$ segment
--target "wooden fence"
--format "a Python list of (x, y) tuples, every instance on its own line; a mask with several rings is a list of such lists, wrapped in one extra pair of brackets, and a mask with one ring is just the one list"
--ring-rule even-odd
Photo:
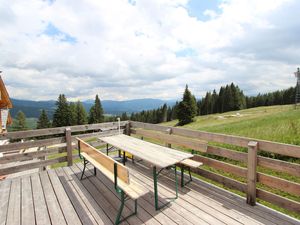
[[(237, 161), (246, 164), (247, 168), (227, 163), (221, 160), (215, 159), (202, 154), (196, 154), (193, 159), (203, 162), (206, 166), (232, 174), (242, 178), (247, 182), (242, 182), (202, 168), (193, 169), (193, 172), (207, 178), (222, 184), (227, 187), (246, 193), (247, 197), (247, 203), (254, 205), (257, 197), (258, 198), (295, 212), (300, 213), (300, 203), (257, 187), (260, 183), (276, 190), (282, 190), (293, 195), (300, 196), (300, 184), (284, 179), (266, 174), (258, 171), (258, 167), (270, 169), (274, 171), (283, 172), (296, 177), (300, 177), (300, 164), (264, 157), (257, 154), (260, 150), (296, 158), (300, 158), (300, 146), (291, 145), (242, 137), (205, 132), (175, 127), (171, 127), (130, 121), (122, 121), (121, 126), (122, 132), (130, 133), (160, 141), (170, 147), (182, 146), (189, 149), (203, 149), (203, 145), (208, 144), (206, 153), (212, 155)], [(72, 151), (77, 143), (75, 137), (85, 138), (112, 135), (118, 133), (118, 122), (104, 123), (65, 127), (13, 132), (0, 135), (1, 138), (6, 138), (14, 141), (7, 145), (0, 146), (0, 153), (4, 153), (0, 160), (0, 165), (22, 161), (26, 162), (21, 164), (0, 168), (0, 175), (5, 175), (31, 169), (44, 167), (61, 162), (66, 162), (70, 166), (78, 155), (73, 155)], [(248, 152), (242, 152), (222, 147), (218, 147), (215, 143), (227, 144), (247, 148)], [(21, 150), (41, 146), (43, 149), (39, 151), (27, 152), (21, 152)], [(59, 156), (59, 153), (65, 153), (64, 156)], [(58, 155), (55, 159), (49, 156)], [(32, 161), (32, 159), (41, 159), (38, 161)]]
[[(0, 159), (0, 175), (6, 175), (36, 168), (43, 168), (58, 163), (67, 162), (68, 167), (72, 165), (74, 159), (78, 157), (77, 153), (73, 155), (73, 150), (77, 144), (75, 140), (76, 137), (86, 138), (112, 135), (118, 133), (118, 122), (114, 122), (110, 123), (104, 123), (54, 128), (23, 131), (11, 132), (0, 135), (1, 139), (10, 139), (12, 143), (0, 146), (0, 151), (3, 155)], [(128, 126), (128, 121), (124, 121), (120, 123), (122, 131)], [(25, 151), (31, 148), (40, 148), (40, 150), (30, 151)], [(59, 153), (66, 153), (64, 154), (57, 154)]]
[[(287, 162), (288, 161), (278, 160), (258, 155), (258, 152), (262, 150), (264, 151), (292, 157), (300, 158), (300, 146), (279, 143), (242, 137), (212, 133), (175, 127), (168, 127), (166, 126), (130, 121), (131, 133), (152, 139), (165, 142), (169, 147), (173, 146), (183, 146), (194, 150), (198, 146), (193, 146), (186, 141), (181, 140), (183, 137), (188, 138), (206, 141), (209, 143), (206, 153), (241, 162), (247, 165), (247, 168), (235, 165), (203, 155), (195, 155), (194, 160), (203, 162), (207, 166), (229, 173), (242, 178), (247, 181), (245, 183), (202, 168), (193, 169), (193, 172), (207, 178), (222, 184), (227, 187), (246, 193), (247, 197), (247, 203), (253, 205), (256, 203), (256, 197), (271, 203), (295, 212), (300, 214), (300, 203), (257, 187), (259, 183), (267, 186), (273, 189), (282, 190), (296, 196), (300, 196), (300, 184), (292, 181), (269, 175), (264, 173), (258, 172), (258, 167), (268, 168), (274, 171), (283, 172), (293, 176), (300, 177), (300, 164)], [(216, 147), (216, 143), (227, 144), (235, 146), (243, 147), (248, 149), (247, 153), (233, 150), (221, 147)]]

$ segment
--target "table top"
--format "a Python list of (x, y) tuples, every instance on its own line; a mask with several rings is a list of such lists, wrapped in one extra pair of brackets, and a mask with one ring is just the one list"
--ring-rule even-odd
[(105, 137), (100, 137), (99, 139), (104, 142), (118, 148), (119, 149), (129, 153), (148, 162), (153, 165), (163, 168), (176, 164), (185, 159), (194, 157), (193, 155), (188, 153), (169, 148), (138, 139), (124, 134), (119, 134), (121, 135), (117, 135)]

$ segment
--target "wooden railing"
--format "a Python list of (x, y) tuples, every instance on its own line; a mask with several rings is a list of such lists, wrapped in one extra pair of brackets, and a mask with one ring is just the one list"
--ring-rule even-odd
[[(177, 148), (177, 146), (183, 146), (187, 149), (192, 149), (199, 150), (203, 149), (202, 143), (208, 142), (205, 154), (195, 154), (194, 160), (203, 162), (206, 167), (232, 174), (232, 177), (201, 167), (193, 170), (194, 173), (212, 180), (230, 188), (246, 193), (248, 203), (254, 205), (257, 197), (258, 198), (271, 203), (295, 212), (300, 214), (300, 203), (261, 188), (261, 184), (276, 190), (280, 190), (295, 196), (300, 196), (300, 184), (292, 181), (258, 171), (259, 168), (264, 168), (282, 173), (288, 174), (295, 177), (300, 177), (300, 164), (266, 157), (259, 154), (260, 151), (269, 152), (300, 159), (300, 146), (279, 143), (242, 137), (212, 133), (180, 128), (129, 121), (122, 121), (121, 126), (122, 132), (129, 133), (153, 139), (173, 148)], [(87, 138), (111, 135), (118, 133), (118, 122), (54, 128), (27, 131), (11, 132), (0, 135), (0, 137), (10, 139), (10, 144), (0, 146), (0, 153), (4, 153), (0, 160), (0, 165), (12, 163), (17, 163), (4, 168), (0, 166), (0, 175), (5, 175), (36, 168), (43, 168), (57, 163), (64, 162), (71, 166), (78, 154), (73, 154), (73, 150), (76, 146), (75, 137)], [(231, 149), (227, 146), (237, 146), (245, 148), (245, 152), (238, 151)], [(40, 151), (22, 152), (22, 150), (36, 147), (42, 148)], [(238, 162), (238, 166), (220, 159), (216, 157), (220, 157)], [(189, 139), (198, 140), (195, 142), (188, 142)], [(242, 179), (233, 179), (234, 176)], [(34, 162), (33, 159), (40, 159)], [(205, 142), (199, 142), (200, 139)], [(222, 146), (226, 144), (226, 148)], [(53, 155), (58, 157), (53, 158)]]
[[(118, 122), (113, 122), (111, 123), (104, 123), (54, 128), (24, 131), (12, 132), (0, 135), (1, 139), (9, 139), (11, 143), (9, 144), (0, 146), (0, 153), (2, 153), (2, 157), (0, 157), (0, 175), (5, 175), (37, 168), (43, 168), (58, 163), (67, 162), (68, 167), (72, 165), (74, 159), (78, 157), (78, 155), (73, 153), (73, 149), (76, 148), (77, 142), (75, 141), (75, 137), (86, 138), (105, 136), (116, 134), (118, 133)], [(128, 121), (122, 121), (121, 124), (122, 133), (126, 127), (128, 127)], [(40, 150), (30, 151), (25, 151), (31, 148), (40, 148)], [(33, 159), (39, 159), (34, 161)], [(65, 154), (58, 154), (63, 153)]]
[[(286, 173), (292, 176), (300, 177), (300, 164), (275, 159), (262, 156), (258, 154), (261, 150), (282, 155), (296, 158), (300, 158), (300, 146), (279, 143), (249, 138), (227, 135), (205, 132), (175, 127), (171, 127), (130, 121), (131, 133), (140, 136), (147, 137), (153, 140), (162, 141), (164, 136), (168, 132), (168, 137), (165, 142), (169, 147), (181, 146), (178, 143), (180, 140), (179, 136), (186, 137), (209, 142), (206, 154), (196, 154), (193, 160), (201, 161), (207, 166), (233, 175), (242, 178), (245, 182), (240, 181), (200, 167), (193, 170), (194, 173), (222, 184), (227, 187), (246, 193), (247, 199), (247, 203), (253, 205), (256, 203), (256, 197), (294, 212), (300, 213), (300, 203), (258, 187), (261, 184), (274, 189), (283, 191), (296, 196), (300, 196), (300, 184), (258, 171), (258, 167), (266, 168), (275, 171)], [(238, 166), (208, 156), (214, 156), (223, 157), (240, 163), (246, 165), (246, 167)], [(242, 152), (217, 146), (221, 144), (226, 144), (232, 146), (237, 146), (246, 148), (247, 152)], [(193, 149), (192, 145), (187, 147)]]

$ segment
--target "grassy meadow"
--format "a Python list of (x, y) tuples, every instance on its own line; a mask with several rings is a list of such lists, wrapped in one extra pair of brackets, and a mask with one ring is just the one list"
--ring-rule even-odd
[[(214, 114), (196, 117), (195, 122), (189, 124), (184, 126), (186, 128), (217, 133), (236, 135), (279, 142), (291, 144), (300, 145), (300, 108), (295, 110), (294, 105), (285, 105), (283, 106), (278, 106), (260, 107), (231, 112), (220, 114)], [(174, 126), (179, 121), (173, 121), (162, 124), (165, 125)]]
[[(295, 109), (293, 105), (286, 105), (284, 106), (278, 106), (260, 107), (231, 112), (220, 114), (214, 114), (196, 117), (194, 122), (184, 126), (186, 128), (203, 131), (241, 136), (272, 141), (285, 143), (289, 144), (300, 145), (300, 108)], [(286, 173), (279, 172), (268, 169), (262, 167), (258, 167), (258, 171), (295, 182), (300, 184), (300, 177), (292, 176)], [(270, 188), (268, 186), (257, 183), (258, 187), (271, 192), (285, 197), (295, 201), (300, 202), (300, 196), (295, 196), (278, 189)], [(245, 178), (239, 177), (229, 173), (210, 167), (204, 165), (202, 168), (245, 183), (246, 182)], [(269, 203), (258, 199), (258, 202), (282, 212), (300, 219), (300, 215)], [(204, 156), (217, 159), (235, 165), (246, 168), (246, 164), (241, 162), (225, 158), (215, 156), (203, 153)], [(234, 192), (245, 197), (245, 194), (228, 188), (218, 183), (197, 175), (201, 179)], [(244, 151), (248, 150), (235, 146), (225, 145), (222, 147), (230, 148), (233, 150)], [(163, 124), (169, 126), (175, 126), (179, 121), (171, 121)], [(300, 159), (284, 159), (296, 163), (300, 163)], [(268, 154), (269, 157), (274, 157), (274, 154)]]

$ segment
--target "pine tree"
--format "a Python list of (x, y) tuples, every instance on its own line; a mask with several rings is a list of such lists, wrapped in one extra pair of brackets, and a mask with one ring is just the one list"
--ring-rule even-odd
[(48, 118), (46, 111), (43, 109), (41, 112), (41, 113), (37, 122), (37, 129), (40, 129), (47, 128), (51, 127), (51, 124)]
[(56, 103), (57, 108), (56, 109), (53, 116), (53, 127), (68, 126), (71, 124), (70, 121), (70, 110), (69, 105), (66, 98), (64, 94), (60, 94)]
[(26, 120), (26, 115), (21, 111), (20, 110), (17, 114), (16, 119), (17, 120), (14, 128), (17, 130), (25, 130), (27, 129)]
[(100, 99), (99, 99), (98, 95), (96, 95), (95, 102), (93, 106), (91, 107), (89, 115), (89, 122), (90, 124), (95, 123), (100, 123), (104, 121), (104, 117), (103, 110)]
[(161, 116), (161, 122), (167, 122), (167, 118), (168, 114), (167, 113), (167, 109), (168, 109), (166, 104), (164, 104), (161, 110), (161, 114), (162, 118)]
[(69, 106), (70, 116), (70, 124), (71, 126), (78, 125), (77, 120), (77, 108), (75, 103), (74, 102), (70, 102)]
[(121, 117), (121, 121), (125, 121), (128, 120), (128, 117), (126, 112), (122, 113)]
[(87, 117), (87, 113), (83, 105), (80, 101), (77, 101), (75, 109), (76, 115), (76, 124), (79, 125), (87, 124), (88, 120)]
[(178, 125), (184, 125), (189, 123), (193, 121), (193, 119), (197, 114), (197, 106), (195, 97), (193, 96), (189, 90), (187, 84), (183, 95), (183, 100), (179, 103), (177, 111), (177, 114), (179, 121)]

